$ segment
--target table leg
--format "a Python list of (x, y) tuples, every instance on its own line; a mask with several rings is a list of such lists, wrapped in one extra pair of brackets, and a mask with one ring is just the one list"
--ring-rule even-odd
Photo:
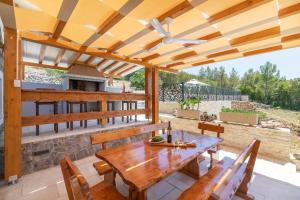
[(201, 155), (197, 157), (188, 163), (181, 171), (186, 174), (196, 179), (197, 179), (201, 176), (200, 169), (200, 161), (203, 161), (201, 160), (206, 159)]
[(146, 190), (140, 191), (137, 190), (134, 186), (130, 186), (129, 189), (129, 198), (127, 199), (132, 200), (147, 200), (147, 192)]

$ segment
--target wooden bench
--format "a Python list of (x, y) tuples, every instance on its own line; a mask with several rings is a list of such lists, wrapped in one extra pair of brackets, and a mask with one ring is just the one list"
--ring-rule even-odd
[(89, 187), (89, 185), (85, 178), (82, 175), (79, 170), (72, 162), (69, 157), (66, 156), (60, 163), (61, 168), (69, 200), (125, 200), (126, 198), (121, 195), (113, 185), (105, 181), (103, 181), (91, 187)]
[[(101, 144), (103, 150), (107, 148), (107, 143), (115, 140), (124, 139), (133, 136), (141, 135), (142, 134), (161, 130), (164, 132), (165, 130), (168, 126), (168, 122), (164, 122), (166, 123), (152, 124), (146, 125), (138, 127), (130, 128), (123, 129), (106, 132), (98, 132), (91, 134), (91, 144), (93, 145), (97, 144)], [(93, 164), (99, 175), (104, 175), (104, 179), (108, 181), (111, 181), (114, 185), (115, 183), (115, 175), (116, 175), (112, 168), (104, 161), (100, 161)]]
[[(224, 127), (219, 124), (218, 125), (210, 124), (204, 122), (200, 122), (198, 125), (198, 129), (202, 130), (201, 131), (202, 136), (206, 130), (207, 131), (208, 131), (217, 133), (217, 137), (220, 138), (220, 134), (223, 133), (224, 133)], [(218, 150), (220, 150), (220, 146), (215, 147), (217, 148), (207, 150), (209, 155), (210, 155), (210, 164), (209, 168), (210, 170), (213, 166), (213, 163), (216, 162), (213, 158), (213, 154), (217, 153)]]
[[(253, 140), (243, 151), (235, 160), (226, 157), (210, 170), (188, 189), (182, 193), (179, 199), (182, 200), (188, 200), (192, 199), (197, 200), (202, 200), (206, 199), (213, 200), (221, 199), (223, 200), (232, 198), (234, 194), (242, 198), (247, 200), (254, 199), (251, 195), (248, 194), (248, 183), (250, 182), (252, 175), (260, 143), (260, 140)], [(249, 156), (249, 159), (247, 163), (245, 162)]]

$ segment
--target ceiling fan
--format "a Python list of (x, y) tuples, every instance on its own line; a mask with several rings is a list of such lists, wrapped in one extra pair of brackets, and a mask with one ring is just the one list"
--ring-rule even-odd
[(162, 40), (160, 43), (149, 49), (147, 50), (150, 52), (155, 50), (159, 48), (164, 45), (170, 44), (176, 42), (174, 43), (191, 44), (201, 44), (206, 43), (206, 40), (202, 40), (184, 39), (172, 37), (171, 36), (169, 29), (169, 26), (172, 21), (172, 18), (167, 17), (165, 20), (165, 22), (167, 25), (167, 31), (163, 28), (162, 24), (155, 18), (151, 20), (150, 21), (151, 26), (162, 36)]

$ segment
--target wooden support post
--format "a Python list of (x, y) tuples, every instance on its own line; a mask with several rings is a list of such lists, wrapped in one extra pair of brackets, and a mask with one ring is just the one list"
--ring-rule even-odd
[[(158, 74), (159, 76), (159, 72), (158, 68), (152, 68), (152, 123), (154, 124), (159, 123), (159, 79)], [(157, 133), (153, 132), (152, 135), (154, 135)]]
[(151, 102), (152, 96), (152, 91), (151, 87), (152, 83), (152, 72), (151, 68), (145, 68), (145, 93), (147, 96), (148, 97), (146, 101), (145, 102), (145, 109), (147, 109), (150, 111), (147, 113), (146, 114), (145, 118), (149, 119), (151, 118), (151, 114), (152, 100)]
[(4, 158), (4, 169), (4, 176), (6, 181), (13, 179), (16, 174), (18, 179), (21, 175), (21, 170), (22, 166), (21, 157), (21, 87), (15, 87), (14, 79), (15, 81), (19, 72), (17, 69), (17, 33), (15, 29), (5, 28), (4, 33), (5, 37), (4, 52)]
[[(107, 101), (104, 97), (101, 101), (101, 110), (102, 112), (106, 112), (107, 110)], [(101, 118), (100, 121), (101, 125), (106, 125), (107, 123), (107, 118)]]

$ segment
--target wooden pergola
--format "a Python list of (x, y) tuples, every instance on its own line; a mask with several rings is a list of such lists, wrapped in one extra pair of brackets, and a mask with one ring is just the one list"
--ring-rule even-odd
[[(55, 100), (85, 99), (106, 100), (124, 98), (117, 95), (101, 95), (80, 93), (76, 94), (72, 93), (54, 94), (47, 92), (21, 91), (20, 82), (24, 77), (25, 66), (34, 67), (67, 70), (74, 65), (97, 68), (100, 74), (106, 77), (122, 77), (145, 66), (145, 95), (128, 95), (127, 99), (142, 99), (146, 101), (146, 110), (135, 112), (152, 116), (152, 122), (157, 123), (159, 119), (158, 98), (158, 74), (159, 70), (175, 73), (181, 69), (198, 66), (210, 63), (300, 46), (300, 0), (233, 0), (229, 1), (211, 0), (103, 0), (56, 0), (46, 1), (27, 0), (14, 2), (10, 0), (5, 0), (0, 2), (0, 15), (5, 27), (4, 64), (4, 97), (5, 165), (5, 180), (14, 175), (21, 176), (21, 144), (22, 126), (40, 123), (65, 121), (69, 116), (60, 116), (60, 118), (22, 118), (21, 107), (22, 101), (48, 99)], [(173, 19), (170, 25), (170, 32), (173, 37), (180, 38), (206, 40), (202, 45), (172, 43), (153, 50), (155, 46), (162, 42), (162, 38), (148, 22), (155, 17), (163, 25), (167, 23), (166, 17)], [(84, 115), (72, 116), (76, 119), (89, 119), (91, 112)], [(129, 113), (115, 113), (103, 111), (104, 116), (119, 115), (124, 115)], [(106, 123), (103, 118), (102, 124)]]

